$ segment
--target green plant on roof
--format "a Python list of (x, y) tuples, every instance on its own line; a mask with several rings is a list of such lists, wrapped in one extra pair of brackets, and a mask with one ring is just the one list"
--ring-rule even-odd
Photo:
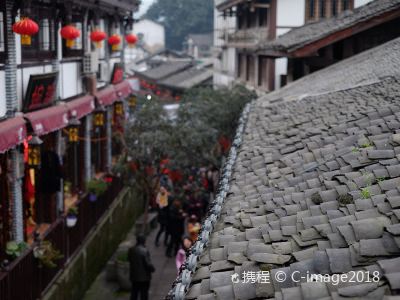
[(345, 206), (349, 204), (353, 204), (354, 202), (353, 197), (351, 195), (347, 194), (342, 194), (344, 195), (340, 195), (337, 197), (337, 201), (338, 201), (340, 206)]
[(359, 152), (359, 148), (357, 147), (353, 147), (351, 151), (354, 153), (358, 153)]
[(373, 147), (373, 144), (369, 141), (364, 143), (361, 145), (361, 148), (366, 148)]
[(311, 198), (312, 202), (317, 205), (322, 203), (322, 201), (323, 203), (322, 198), (318, 192), (317, 192), (313, 194), (312, 193)]
[(374, 178), (374, 175), (371, 173), (365, 170), (363, 170), (362, 173), (365, 178), (366, 176), (367, 184), (370, 185), (371, 185)]
[(367, 187), (362, 188), (361, 191), (361, 195), (363, 199), (367, 199), (371, 197), (370, 189), (368, 185)]
[(381, 182), (387, 179), (386, 178), (385, 176), (380, 176), (376, 178), (377, 182)]

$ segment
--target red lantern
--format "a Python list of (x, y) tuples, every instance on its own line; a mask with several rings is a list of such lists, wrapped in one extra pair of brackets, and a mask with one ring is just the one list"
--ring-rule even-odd
[(66, 46), (69, 48), (73, 47), (75, 40), (76, 39), (80, 36), (80, 32), (77, 28), (72, 25), (66, 25), (61, 29), (60, 33), (62, 37), (62, 38), (66, 39)]
[(39, 30), (39, 28), (38, 24), (29, 18), (22, 18), (21, 20), (13, 24), (12, 28), (13, 32), (21, 35), (21, 44), (24, 45), (31, 45), (31, 36), (36, 34)]
[(134, 34), (129, 34), (125, 36), (125, 39), (129, 46), (130, 47), (132, 48), (138, 40), (137, 36)]
[(108, 42), (112, 47), (112, 50), (115, 51), (119, 50), (119, 46), (121, 42), (121, 37), (117, 34), (113, 34), (113, 35), (109, 37)]
[(101, 47), (101, 42), (107, 37), (106, 33), (100, 30), (96, 30), (92, 32), (91, 31), (90, 37), (91, 41), (95, 43), (97, 49)]

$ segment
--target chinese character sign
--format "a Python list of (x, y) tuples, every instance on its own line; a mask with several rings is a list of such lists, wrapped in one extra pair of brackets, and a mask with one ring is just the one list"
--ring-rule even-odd
[(57, 71), (52, 73), (49, 73), (37, 75), (31, 75), (29, 81), (28, 87), (27, 89), (23, 107), (24, 112), (29, 112), (41, 108), (49, 106), (54, 102), (56, 96), (57, 84), (57, 79), (58, 75)]

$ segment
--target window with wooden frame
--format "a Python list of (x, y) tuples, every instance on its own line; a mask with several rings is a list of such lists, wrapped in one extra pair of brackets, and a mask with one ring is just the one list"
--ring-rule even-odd
[(248, 18), (247, 12), (243, 7), (242, 5), (238, 5), (237, 9), (238, 29), (243, 29), (247, 28), (247, 16)]
[(317, 17), (321, 18), (325, 18), (326, 14), (326, 1), (324, 0), (319, 0), (319, 16)]
[(0, 63), (4, 63), (5, 62), (6, 54), (6, 43), (5, 26), (6, 22), (5, 5), (5, 1), (1, 1), (0, 8)]
[(56, 49), (57, 45), (56, 40), (56, 28), (55, 11), (52, 7), (44, 6), (37, 7), (33, 6), (31, 9), (31, 18), (37, 22), (39, 26), (39, 30), (38, 34), (32, 36), (32, 40), (31, 45), (22, 45), (22, 60), (25, 61), (52, 59), (56, 58)]
[(352, 9), (351, 1), (349, 0), (342, 0), (342, 11), (348, 10)]
[(259, 23), (259, 27), (267, 27), (268, 25), (268, 8), (259, 8), (258, 11), (259, 19), (258, 17)]
[(72, 16), (72, 21), (70, 25), (71, 25), (77, 28), (80, 32), (80, 36), (74, 40), (74, 44), (70, 48), (66, 46), (67, 41), (64, 39), (62, 39), (63, 53), (63, 58), (72, 57), (82, 57), (83, 55), (83, 25), (83, 21), (84, 19), (83, 14), (76, 14)]
[(338, 5), (337, 0), (331, 0), (331, 14), (332, 16), (336, 16), (338, 12)]
[(307, 0), (306, 5), (306, 21), (309, 21), (314, 19), (316, 14), (316, 0)]

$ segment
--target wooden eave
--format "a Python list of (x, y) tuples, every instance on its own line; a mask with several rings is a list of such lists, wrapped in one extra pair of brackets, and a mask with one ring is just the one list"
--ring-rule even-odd
[(294, 58), (306, 57), (311, 55), (316, 52), (320, 49), (336, 42), (344, 39), (366, 30), (385, 23), (394, 19), (400, 17), (400, 9), (395, 9), (378, 16), (377, 16), (356, 24), (352, 26), (330, 34), (320, 39), (292, 50), (288, 50), (286, 55), (283, 56)]

